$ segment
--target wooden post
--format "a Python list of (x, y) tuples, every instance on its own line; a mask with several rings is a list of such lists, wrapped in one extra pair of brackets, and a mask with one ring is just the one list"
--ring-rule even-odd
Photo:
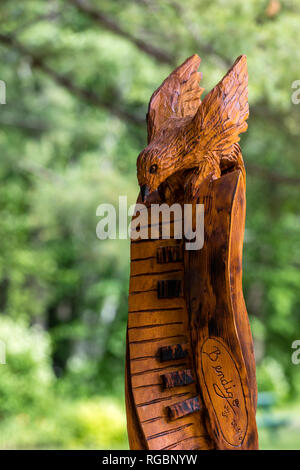
[[(173, 450), (212, 449), (258, 449), (258, 442), (255, 418), (257, 395), (252, 337), (242, 290), (242, 254), (245, 219), (245, 171), (239, 144), (239, 133), (246, 131), (248, 114), (246, 57), (241, 55), (217, 86), (201, 101), (200, 75), (197, 70), (201, 59), (195, 55), (188, 59), (169, 76), (152, 96), (147, 117), (148, 127), (148, 145), (139, 155), (137, 164), (139, 184), (141, 188), (138, 203), (145, 202), (143, 220), (149, 220), (141, 229), (140, 236), (132, 240), (126, 366), (126, 399), (128, 434), (131, 449)], [(196, 204), (204, 204), (204, 246), (187, 250), (186, 225), (195, 229)], [(162, 237), (167, 220), (154, 218), (153, 205), (163, 203), (169, 207), (176, 202), (182, 210), (179, 215), (175, 210), (170, 219), (170, 237)], [(192, 212), (186, 212), (186, 204), (191, 204)]]

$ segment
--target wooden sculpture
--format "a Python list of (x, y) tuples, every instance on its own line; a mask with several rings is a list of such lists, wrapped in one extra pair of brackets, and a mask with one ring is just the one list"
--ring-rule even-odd
[(131, 263), (126, 368), (126, 402), (129, 443), (131, 449), (174, 450), (189, 449), (258, 449), (258, 441), (255, 417), (257, 396), (253, 344), (242, 289), (242, 253), (245, 218), (245, 171), (239, 142), (239, 134), (247, 129), (248, 108), (246, 56), (241, 56), (215, 88), (201, 101), (200, 74), (197, 70), (201, 59), (196, 54), (188, 59), (169, 76), (151, 97), (147, 118), (148, 132), (148, 145), (139, 155), (137, 163), (137, 176), (141, 190), (137, 203), (144, 202), (149, 224), (141, 229), (151, 232), (151, 204), (192, 204), (193, 209), (199, 204), (204, 204), (204, 244), (202, 249), (186, 250), (184, 240), (175, 238), (175, 224), (183, 224), (182, 220), (171, 219), (171, 238), (161, 238), (163, 221), (157, 222), (160, 238), (139, 238), (131, 241)]

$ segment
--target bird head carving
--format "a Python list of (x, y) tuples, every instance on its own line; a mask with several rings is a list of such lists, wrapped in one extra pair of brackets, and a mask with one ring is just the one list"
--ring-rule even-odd
[(167, 151), (163, 152), (163, 149), (151, 146), (147, 147), (139, 154), (137, 163), (138, 171), (138, 179), (141, 190), (142, 198), (143, 202), (145, 202), (148, 195), (156, 190), (159, 186), (172, 172), (172, 167), (168, 172), (168, 168), (165, 163), (169, 160), (168, 158)]
[(183, 140), (182, 129), (175, 128), (177, 129), (165, 129), (157, 135), (149, 145), (139, 154), (137, 162), (137, 168), (138, 180), (141, 190), (143, 202), (145, 201), (148, 195), (158, 189), (161, 184), (174, 173), (175, 168), (179, 169), (186, 150), (183, 145), (180, 145)]
[(240, 56), (220, 82), (207, 94), (202, 102), (200, 98), (204, 89), (199, 86), (201, 74), (197, 71), (201, 60), (197, 55), (193, 55), (171, 73), (158, 89), (154, 93), (150, 99), (147, 117), (148, 139), (148, 145), (139, 155), (137, 161), (137, 175), (143, 201), (164, 182), (177, 172), (201, 167), (209, 159), (211, 172), (213, 165), (218, 166), (216, 174), (220, 173), (221, 160), (229, 159), (237, 154), (236, 147), (239, 138), (239, 134), (247, 129), (247, 119), (249, 115), (247, 85), (248, 86), (246, 56)]

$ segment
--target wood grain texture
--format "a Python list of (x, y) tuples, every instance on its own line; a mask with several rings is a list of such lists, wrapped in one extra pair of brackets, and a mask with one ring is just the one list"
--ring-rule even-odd
[[(163, 362), (181, 359), (185, 358), (188, 354), (188, 349), (187, 344), (176, 344), (172, 345), (166, 346), (159, 348), (159, 353), (160, 361)], [(171, 312), (172, 318), (175, 312)], [(181, 313), (179, 310), (179, 314), (181, 318)]]
[(191, 369), (183, 369), (185, 370), (181, 370), (164, 374), (161, 375), (162, 384), (162, 388), (165, 390), (166, 389), (170, 389), (174, 387), (176, 387), (188, 385), (194, 382), (193, 374)]
[[(256, 399), (255, 367), (252, 340), (243, 299), (241, 281), (241, 253), (239, 249), (242, 243), (244, 227), (245, 191), (242, 175), (238, 172), (232, 172), (213, 182), (205, 181), (199, 191), (197, 202), (206, 204), (205, 237), (207, 241), (202, 250), (185, 252), (186, 286), (186, 294), (189, 304), (191, 336), (196, 368), (203, 399), (208, 411), (210, 428), (219, 449), (239, 448), (244, 449), (255, 449), (258, 445), (255, 419)], [(211, 197), (217, 193), (219, 197)]]
[(167, 407), (168, 413), (169, 418), (172, 420), (178, 419), (183, 417), (184, 416), (188, 415), (201, 410), (201, 406), (198, 395), (194, 397), (190, 398), (175, 404)]
[[(148, 113), (148, 145), (137, 158), (137, 175), (141, 190), (137, 203), (145, 202), (140, 236), (131, 242), (131, 260), (126, 365), (126, 404), (129, 441), (131, 449), (256, 449), (258, 445), (255, 417), (257, 396), (253, 343), (242, 288), (242, 256), (245, 219), (245, 169), (239, 144), (239, 134), (246, 130), (248, 113), (246, 56), (241, 56), (215, 88), (201, 101), (200, 75), (197, 71), (201, 59), (195, 55), (188, 59), (169, 76), (151, 97)], [(152, 205), (165, 203), (169, 206), (175, 202), (180, 204), (191, 203), (195, 212), (196, 204), (204, 204), (204, 247), (200, 250), (185, 251), (185, 240), (175, 238), (183, 225), (182, 216), (171, 217), (170, 233), (167, 239), (162, 239), (167, 222), (155, 219), (151, 211)]]

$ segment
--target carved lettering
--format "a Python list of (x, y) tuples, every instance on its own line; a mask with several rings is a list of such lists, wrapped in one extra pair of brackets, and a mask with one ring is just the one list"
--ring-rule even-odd
[(207, 338), (202, 345), (201, 354), (201, 366), (208, 395), (216, 415), (220, 430), (226, 442), (234, 447), (240, 446), (242, 443), (246, 434), (248, 423), (248, 418), (243, 388), (242, 383), (237, 366), (233, 358), (227, 348), (220, 339), (214, 338)]

